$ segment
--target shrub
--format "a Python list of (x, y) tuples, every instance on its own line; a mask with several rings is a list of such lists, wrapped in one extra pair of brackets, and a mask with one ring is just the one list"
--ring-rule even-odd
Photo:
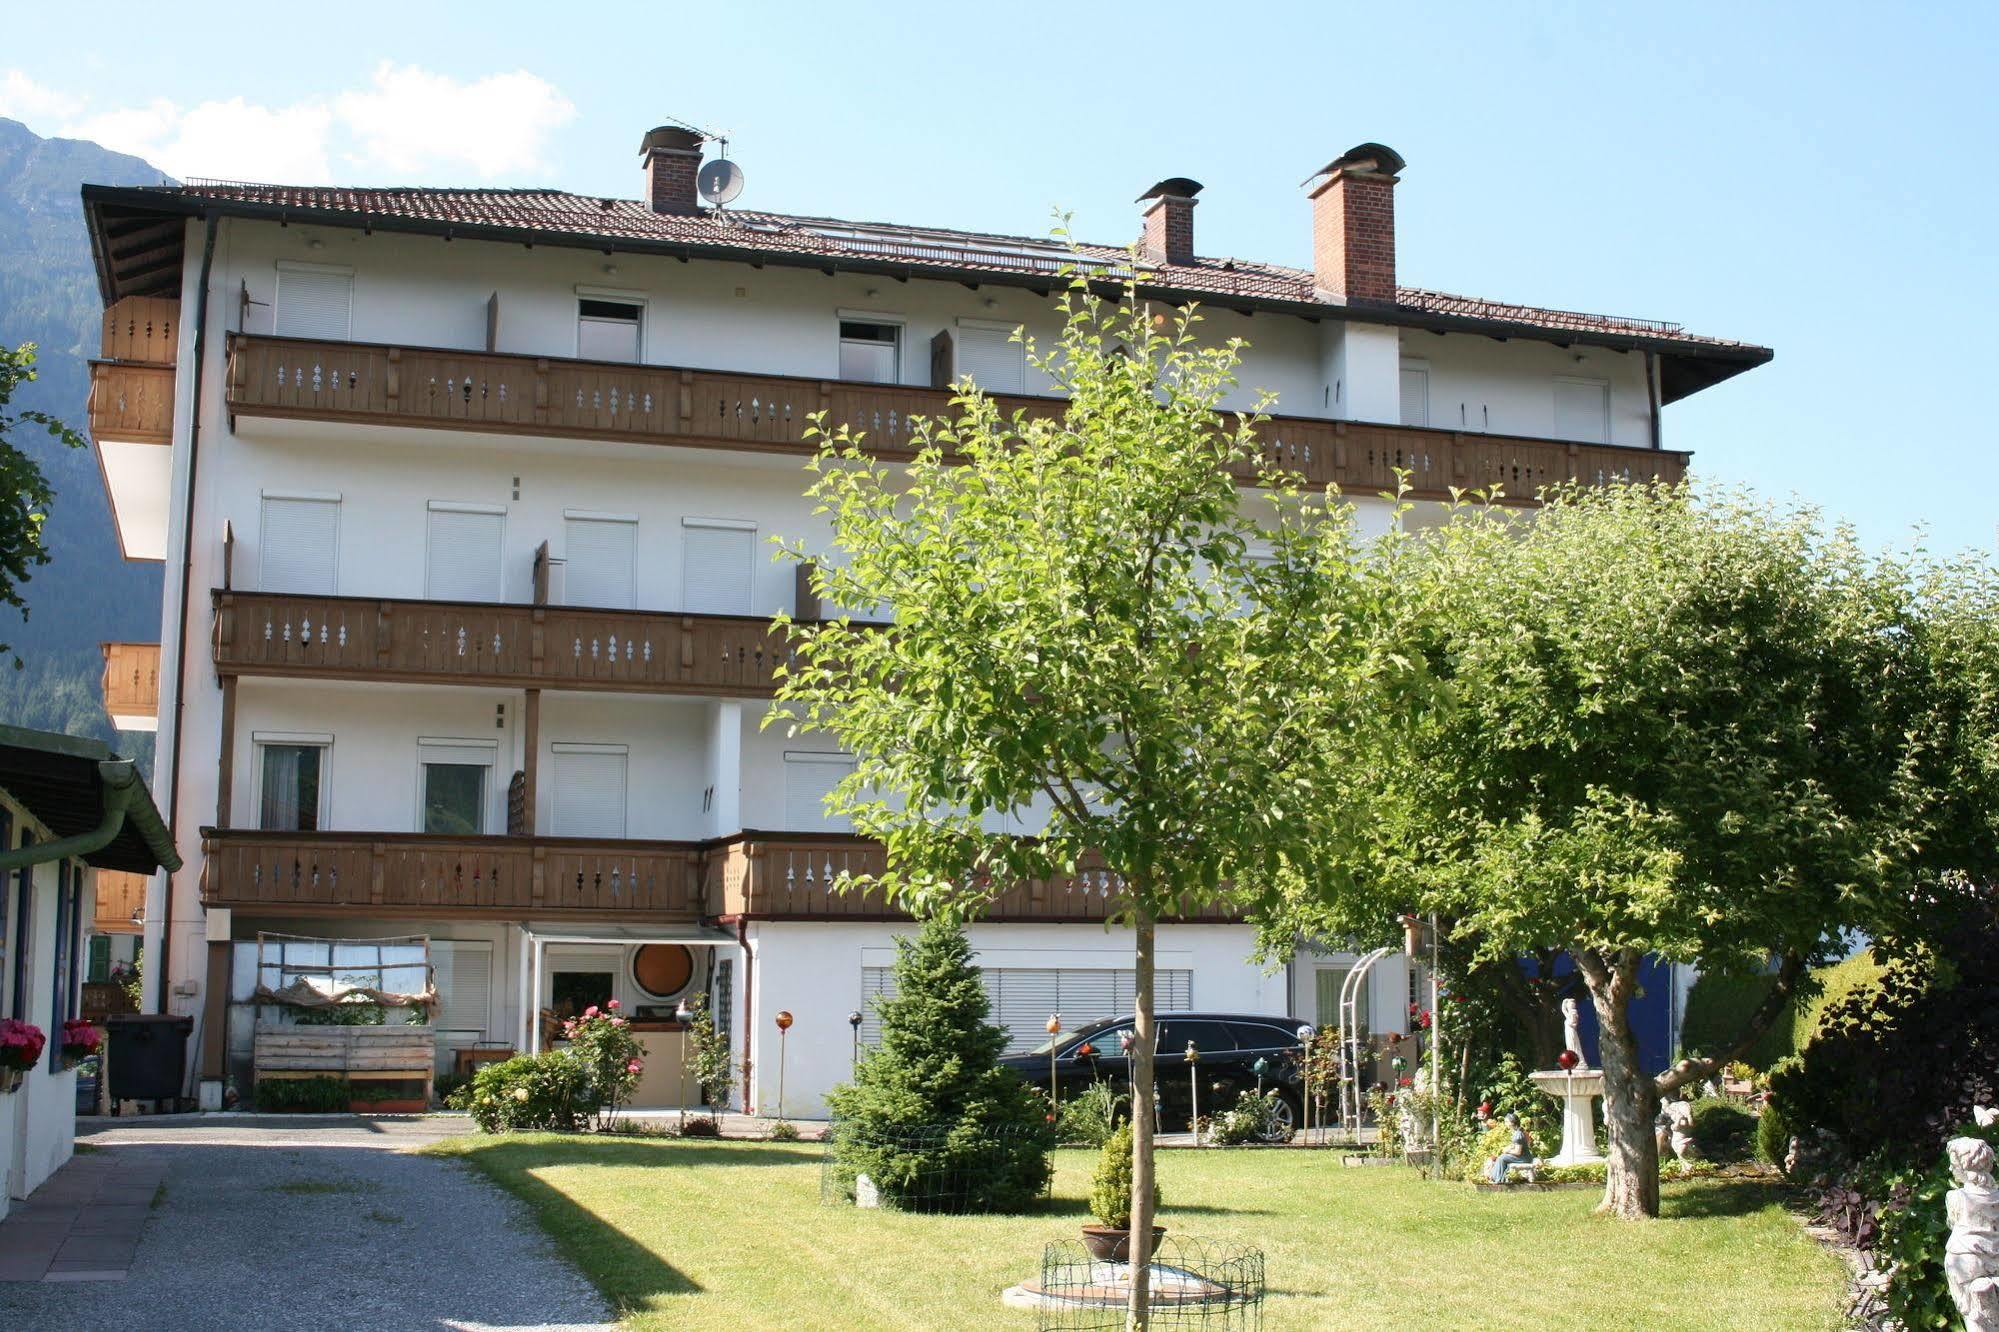
[(602, 1012), (593, 1004), (582, 1015), (565, 1021), (562, 1034), (569, 1043), (569, 1054), (587, 1071), (600, 1129), (607, 1126), (637, 1084), (642, 1070), (644, 1049), (630, 1031), (627, 1020), (615, 1012), (619, 1002), (613, 998)]
[(688, 1001), (691, 1011), (687, 1032), (689, 1065), (708, 1105), (718, 1108), (726, 1107), (735, 1082), (735, 1074), (729, 1042), (718, 1030), (705, 995), (696, 995)]
[(345, 1079), (334, 1074), (301, 1078), (260, 1078), (256, 1084), (255, 1093), (257, 1109), (268, 1112), (323, 1113), (344, 1111), (349, 1106), (349, 1088)]
[(721, 1138), (721, 1126), (719, 1120), (713, 1116), (704, 1115), (689, 1118), (679, 1130), (679, 1136), (686, 1138)]
[(1065, 1144), (1100, 1148), (1115, 1130), (1117, 1121), (1129, 1099), (1128, 1094), (1120, 1092), (1106, 1081), (1098, 1080), (1061, 1104), (1057, 1132), (1058, 1140)]
[[(1113, 1229), (1130, 1229), (1133, 1200), (1133, 1134), (1129, 1122), (1121, 1125), (1105, 1140), (1093, 1175), (1090, 1205), (1100, 1224)], [(1155, 1178), (1153, 1193), (1153, 1204), (1155, 1217), (1161, 1204), (1161, 1195)]]
[[(1962, 1327), (1950, 1296), (1943, 1266), (1945, 1244), (1950, 1232), (1944, 1196), (1954, 1185), (1946, 1156), (1938, 1156), (1925, 1168), (1885, 1173), (1868, 1191), (1887, 1200), (1879, 1212), (1879, 1239), (1873, 1262), (1878, 1269), (1893, 1269), (1886, 1296), (1890, 1312), (1908, 1329)], [(1960, 1126), (1946, 1132), (1944, 1137), (1977, 1136), (1999, 1147), (1999, 1127)]]
[[(1750, 1016), (1768, 995), (1776, 981), (1773, 975), (1738, 976), (1715, 972), (1703, 972), (1688, 993), (1681, 1034), (1682, 1046), (1689, 1051), (1719, 1053), (1739, 1036)], [(1741, 1057), (1758, 1069), (1766, 1069), (1792, 1050), (1791, 1022), (1781, 1015)]]
[(1260, 1093), (1246, 1089), (1241, 1092), (1234, 1107), (1212, 1117), (1208, 1124), (1208, 1140), (1220, 1147), (1287, 1140), (1289, 1132), (1280, 1132), (1276, 1112), (1276, 1101), (1280, 1094), (1275, 1088)]
[(769, 1141), (800, 1141), (801, 1133), (795, 1124), (787, 1120), (779, 1120), (770, 1124), (767, 1135)]
[(474, 1076), (468, 1107), (480, 1130), (490, 1133), (539, 1130), (577, 1131), (597, 1108), (589, 1069), (566, 1049), (521, 1056), (484, 1066)]
[(1761, 1116), (1757, 1119), (1755, 1131), (1755, 1146), (1758, 1159), (1781, 1170), (1784, 1166), (1792, 1130), (1785, 1117), (1774, 1101), (1766, 1101)]
[(1692, 1134), (1697, 1144), (1708, 1159), (1723, 1163), (1745, 1160), (1749, 1156), (1757, 1129), (1756, 1118), (1739, 1104), (1721, 1097), (1703, 1097), (1693, 1102)]
[(834, 1134), (833, 1157), (838, 1180), (851, 1195), (860, 1175), (867, 1175), (885, 1204), (939, 1211), (993, 1212), (1025, 1209), (1042, 1194), (1050, 1177), (1054, 1135), (1043, 1096), (997, 1062), (1009, 1040), (1004, 1031), (988, 1022), (989, 1000), (964, 933), (934, 918), (923, 923), (914, 939), (898, 938), (895, 997), (877, 1000), (881, 1029), (880, 1047), (862, 1054), (851, 1082), (835, 1088), (827, 1099), (842, 1129)]
[(1507, 1113), (1517, 1114), (1530, 1134), (1537, 1134), (1545, 1127), (1551, 1126), (1553, 1101), (1534, 1084), (1524, 1063), (1513, 1053), (1505, 1053), (1494, 1063), (1479, 1097), (1494, 1120), (1503, 1120)]

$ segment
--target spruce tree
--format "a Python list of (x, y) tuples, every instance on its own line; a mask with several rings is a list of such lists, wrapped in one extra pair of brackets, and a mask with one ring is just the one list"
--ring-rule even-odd
[(1042, 1097), (1011, 1071), (995, 1063), (1007, 1046), (1007, 1033), (988, 1021), (990, 1007), (967, 937), (949, 922), (925, 920), (914, 939), (897, 939), (896, 994), (876, 1001), (881, 1027), (880, 1045), (861, 1056), (852, 1082), (835, 1088), (828, 1098), (836, 1118), (834, 1154), (840, 1179), (851, 1194), (864, 1175), (887, 1205), (922, 1211), (1013, 1211), (1029, 1206), (1044, 1192), (1050, 1175), (1053, 1133)]

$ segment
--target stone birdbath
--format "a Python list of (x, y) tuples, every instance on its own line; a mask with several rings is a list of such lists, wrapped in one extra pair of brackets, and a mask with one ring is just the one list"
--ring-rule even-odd
[(1575, 1069), (1539, 1071), (1529, 1075), (1536, 1086), (1563, 1104), (1562, 1144), (1559, 1151), (1552, 1157), (1543, 1158), (1547, 1164), (1562, 1166), (1602, 1163), (1606, 1158), (1596, 1150), (1595, 1122), (1591, 1101), (1603, 1094), (1603, 1073), (1579, 1067)]

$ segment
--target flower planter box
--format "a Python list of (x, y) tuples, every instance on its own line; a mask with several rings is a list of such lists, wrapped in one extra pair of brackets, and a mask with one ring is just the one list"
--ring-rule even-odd
[(384, 1113), (419, 1112), (428, 1107), (435, 1064), (434, 1034), (430, 1026), (291, 1026), (260, 1024), (254, 1035), (254, 1067), (258, 1079), (325, 1075), (345, 1078), (349, 1082), (421, 1082), (421, 1091), (396, 1100), (352, 1101), (349, 1108), (359, 1113)]

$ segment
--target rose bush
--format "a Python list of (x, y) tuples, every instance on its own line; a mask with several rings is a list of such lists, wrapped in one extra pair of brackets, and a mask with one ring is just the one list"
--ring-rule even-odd
[(616, 1012), (620, 1003), (613, 998), (603, 1009), (591, 1005), (581, 1016), (565, 1020), (562, 1030), (569, 1052), (585, 1069), (591, 1085), (599, 1128), (606, 1127), (637, 1086), (643, 1067), (644, 1049), (629, 1029), (628, 1020)]
[(542, 1130), (570, 1132), (580, 1130), (599, 1107), (591, 1072), (571, 1048), (521, 1056), (484, 1066), (474, 1077), (464, 1101), (478, 1128), (489, 1133)]

